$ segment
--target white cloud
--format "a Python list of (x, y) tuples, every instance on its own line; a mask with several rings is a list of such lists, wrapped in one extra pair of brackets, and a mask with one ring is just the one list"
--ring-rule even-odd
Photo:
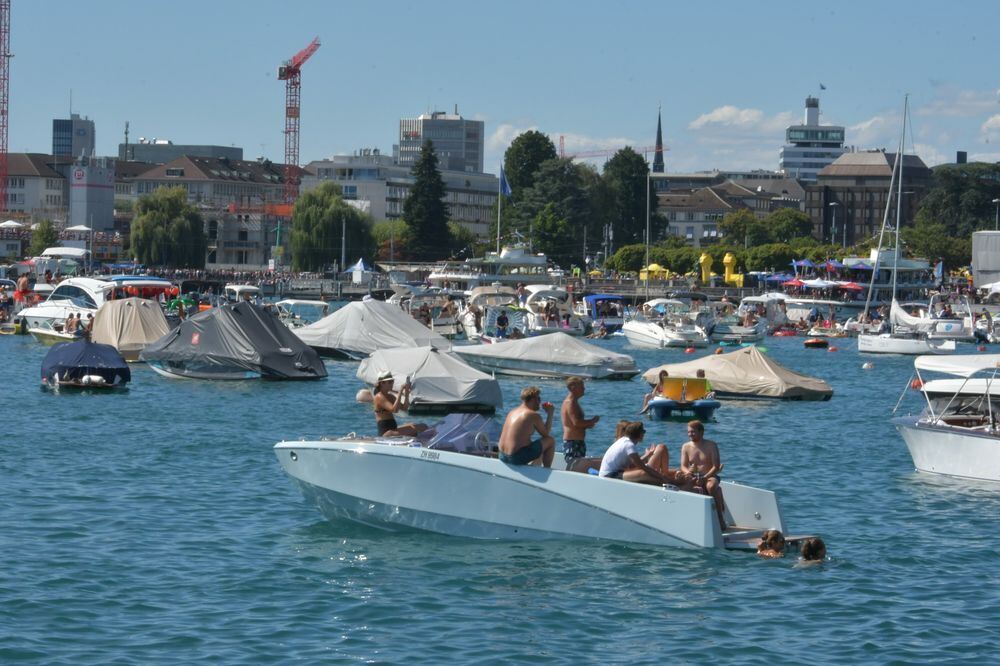
[(856, 146), (862, 149), (873, 148), (887, 148), (894, 151), (898, 146), (899, 141), (900, 121), (898, 114), (886, 114), (876, 116), (847, 127), (845, 140), (848, 145)]
[(516, 137), (525, 132), (532, 130), (537, 130), (537, 126), (533, 125), (524, 127), (520, 127), (510, 124), (501, 124), (486, 138), (485, 145), (486, 152), (499, 152), (502, 154)]
[(970, 153), (967, 159), (971, 162), (984, 162), (993, 163), (1000, 162), (1000, 152), (995, 152), (989, 153), (983, 152), (985, 153)]
[(1000, 141), (1000, 114), (995, 114), (985, 121), (980, 128), (980, 135), (983, 141), (988, 143)]
[(997, 110), (1000, 103), (1000, 89), (990, 90), (962, 90), (949, 85), (940, 87), (937, 91), (937, 96), (929, 103), (916, 107), (915, 111), (918, 116), (962, 117), (972, 117), (984, 115)]
[(956, 160), (954, 155), (947, 156), (939, 150), (937, 146), (921, 143), (916, 143), (912, 149), (928, 167), (946, 163), (952, 163)]
[(716, 108), (709, 112), (701, 115), (688, 125), (688, 129), (696, 131), (707, 129), (719, 130), (724, 129), (757, 133), (782, 132), (790, 125), (794, 123), (794, 115), (790, 112), (781, 112), (773, 116), (768, 117), (759, 109), (748, 108), (744, 109), (731, 105), (726, 105)]

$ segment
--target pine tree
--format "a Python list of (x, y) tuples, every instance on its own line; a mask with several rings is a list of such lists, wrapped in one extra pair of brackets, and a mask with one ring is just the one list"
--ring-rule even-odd
[(438, 160), (431, 141), (427, 139), (422, 147), (421, 154), (412, 171), (415, 181), (403, 207), (403, 215), (410, 232), (410, 245), (407, 253), (417, 260), (429, 261), (446, 257), (452, 245), (450, 231), (448, 225), (448, 208), (445, 202), (445, 186), (438, 169)]

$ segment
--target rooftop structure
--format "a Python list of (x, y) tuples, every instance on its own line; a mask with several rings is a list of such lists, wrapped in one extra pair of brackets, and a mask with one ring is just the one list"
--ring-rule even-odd
[(811, 96), (806, 98), (804, 124), (789, 126), (786, 130), (786, 145), (782, 147), (779, 160), (779, 168), (790, 177), (809, 182), (815, 182), (818, 172), (847, 151), (844, 147), (845, 131), (843, 126), (819, 125), (819, 99)]
[(429, 114), (423, 114), (415, 119), (401, 119), (399, 126), (399, 139), (397, 160), (400, 165), (411, 167), (418, 160), (421, 148), (425, 140), (431, 140), (439, 161), (439, 169), (444, 170), (477, 173), (482, 173), (484, 169), (484, 121), (466, 120), (459, 115), (456, 107), (454, 115), (436, 111)]
[(95, 149), (95, 126), (93, 121), (85, 117), (81, 118), (78, 114), (72, 113), (70, 119), (53, 119), (52, 124), (52, 154), (59, 156), (79, 157), (82, 155), (93, 156)]

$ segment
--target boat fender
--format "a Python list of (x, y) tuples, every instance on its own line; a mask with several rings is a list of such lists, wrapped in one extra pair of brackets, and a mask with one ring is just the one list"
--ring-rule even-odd
[(722, 347), (718, 347), (715, 351), (715, 354), (718, 355), (725, 353)]
[(874, 368), (874, 364), (871, 362), (866, 362), (862, 365), (862, 369), (868, 370)]
[(986, 349), (985, 345), (979, 345), (976, 349), (980, 352), (985, 352), (986, 350)]
[(692, 354), (696, 351), (694, 347), (687, 347), (689, 348), (685, 348), (684, 353), (687, 354)]
[(105, 378), (99, 375), (84, 375), (81, 380), (84, 385), (102, 385), (106, 383)]
[(923, 384), (922, 380), (918, 378), (914, 378), (910, 384), (911, 389), (918, 390), (922, 388)]
[(828, 352), (836, 352), (838, 351), (838, 347), (834, 346), (830, 346), (828, 349)]

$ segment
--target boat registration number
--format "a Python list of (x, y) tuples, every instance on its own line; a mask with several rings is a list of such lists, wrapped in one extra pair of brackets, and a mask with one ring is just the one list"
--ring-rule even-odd
[(428, 451), (424, 450), (426, 451), (421, 451), (420, 457), (423, 459), (438, 460), (440, 457), (440, 453), (433, 451)]

